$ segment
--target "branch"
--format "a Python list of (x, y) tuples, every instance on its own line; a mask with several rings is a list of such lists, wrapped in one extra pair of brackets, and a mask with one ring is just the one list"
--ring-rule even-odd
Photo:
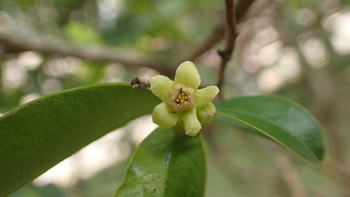
[(50, 39), (32, 34), (25, 34), (16, 32), (6, 33), (4, 31), (0, 31), (0, 44), (4, 45), (5, 52), (12, 52), (35, 51), (42, 53), (45, 55), (58, 54), (65, 56), (74, 56), (86, 60), (94, 62), (118, 62), (132, 69), (137, 69), (143, 67), (147, 67), (155, 69), (161, 73), (166, 75), (170, 73), (169, 68), (161, 65), (161, 63), (153, 61), (149, 59), (142, 56), (134, 51), (126, 49), (119, 49), (114, 47), (98, 46), (94, 45), (86, 46), (80, 46), (74, 45), (65, 41), (54, 39)]
[[(224, 38), (225, 34), (225, 26), (224, 22), (221, 21), (215, 25), (208, 35), (203, 38), (201, 42), (197, 45), (192, 48), (184, 54), (174, 64), (177, 65), (182, 62), (187, 60), (191, 60), (192, 61), (207, 51), (211, 49)], [(236, 20), (238, 23), (242, 21), (248, 10), (254, 1), (255, 0), (240, 0), (237, 5), (236, 8), (235, 15), (236, 13)]]
[[(218, 52), (221, 57), (221, 61), (219, 71), (218, 80), (217, 85), (219, 89), (222, 87), (224, 80), (224, 74), (227, 63), (231, 58), (238, 34), (236, 19), (235, 9), (234, 4), (234, 0), (225, 0), (226, 16), (226, 27), (225, 31), (226, 35), (226, 42), (224, 51), (220, 51)], [(220, 93), (220, 97), (222, 98), (222, 93)]]
[(307, 193), (303, 185), (299, 175), (297, 171), (287, 156), (283, 154), (278, 151), (271, 149), (267, 150), (271, 153), (273, 159), (280, 171), (281, 175), (281, 177), (285, 183), (286, 184), (288, 196), (307, 196)]
[(254, 1), (255, 0), (240, 0), (237, 5), (236, 8), (235, 12), (236, 16), (236, 20), (239, 24), (241, 22), (251, 6)]
[(192, 61), (207, 51), (211, 49), (218, 43), (223, 39), (224, 35), (224, 25), (221, 21), (220, 23), (217, 23), (206, 37), (198, 44), (193, 48), (192, 48), (181, 57), (176, 63), (177, 64), (187, 60), (191, 60)]
[[(113, 47), (91, 46), (78, 46), (62, 41), (46, 39), (42, 36), (38, 36), (33, 34), (28, 35), (28, 34), (19, 33), (19, 31), (13, 31), (9, 33), (0, 30), (0, 47), (4, 48), (6, 52), (12, 52), (35, 51), (45, 54), (45, 55), (58, 54), (65, 56), (75, 56), (82, 59), (94, 62), (118, 62), (125, 65), (130, 69), (137, 69), (143, 67), (147, 67), (152, 68), (167, 76), (172, 77), (175, 75), (175, 67), (185, 60), (193, 60), (207, 51), (211, 49), (224, 38), (224, 23), (220, 22), (214, 26), (212, 31), (197, 45), (181, 56), (169, 66), (163, 63), (146, 58), (132, 51)], [(242, 20), (254, 0), (240, 0), (237, 5), (236, 18), (239, 23)], [(0, 59), (3, 58), (0, 54)]]

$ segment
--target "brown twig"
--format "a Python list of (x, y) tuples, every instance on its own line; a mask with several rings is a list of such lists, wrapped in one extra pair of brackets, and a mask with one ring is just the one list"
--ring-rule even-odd
[[(238, 32), (236, 18), (235, 8), (234, 4), (234, 0), (225, 0), (226, 16), (226, 27), (225, 25), (226, 40), (225, 49), (222, 51), (218, 51), (218, 52), (221, 57), (221, 61), (219, 70), (217, 86), (219, 87), (219, 90), (222, 86), (224, 81), (224, 74), (226, 66), (228, 62), (231, 58), (235, 45), (237, 36), (238, 36)], [(218, 96), (222, 98), (222, 90), (221, 92)]]
[[(186, 51), (183, 55), (182, 54), (178, 60), (176, 60), (174, 64), (175, 66), (184, 61), (189, 60), (193, 61), (194, 60), (201, 55), (211, 49), (224, 38), (225, 34), (225, 23), (222, 21), (218, 22), (220, 23), (215, 24), (213, 28), (208, 35), (207, 35), (196, 45), (188, 51)], [(241, 22), (252, 4), (255, 0), (240, 0), (237, 4), (235, 12), (236, 16), (236, 19), (237, 23)]]
[(179, 59), (180, 60), (176, 60), (176, 64), (180, 63), (187, 60), (193, 61), (194, 60), (198, 57), (203, 54), (207, 51), (211, 49), (219, 42), (223, 39), (225, 33), (224, 30), (224, 24), (221, 20), (219, 23), (215, 24), (211, 31), (210, 30), (209, 34), (204, 37), (202, 41), (201, 41), (196, 45), (188, 51), (185, 52)]

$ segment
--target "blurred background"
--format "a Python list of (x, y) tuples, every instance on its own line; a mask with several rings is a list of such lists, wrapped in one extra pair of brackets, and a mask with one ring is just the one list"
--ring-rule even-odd
[[(325, 161), (321, 167), (314, 166), (266, 139), (224, 126), (210, 125), (204, 132), (209, 167), (206, 196), (322, 196), (333, 197), (350, 196), (350, 89), (350, 0), (240, 0), (241, 6), (248, 6), (241, 2), (253, 2), (239, 24), (240, 32), (232, 59), (229, 63), (225, 74), (224, 97), (229, 98), (242, 95), (273, 94), (284, 96), (301, 104), (311, 111), (322, 124), (326, 152)], [(45, 95), (71, 88), (97, 83), (124, 82), (128, 83), (136, 76), (146, 81), (158, 72), (172, 77), (177, 64), (188, 59), (195, 61), (202, 78), (202, 85), (216, 84), (220, 58), (216, 51), (223, 48), (224, 2), (219, 0), (174, 0), (170, 1), (146, 0), (0, 0), (0, 115), (18, 106)], [(148, 116), (139, 119), (93, 143), (59, 164), (11, 196), (111, 196), (120, 184), (130, 155), (138, 144), (156, 127)]]

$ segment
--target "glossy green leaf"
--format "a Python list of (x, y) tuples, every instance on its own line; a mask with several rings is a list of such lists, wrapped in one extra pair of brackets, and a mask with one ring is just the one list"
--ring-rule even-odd
[(74, 153), (88, 144), (101, 137), (113, 130), (124, 125), (130, 121), (136, 118), (152, 112), (155, 105), (160, 102), (149, 90), (143, 89), (133, 89), (128, 85), (105, 84), (73, 89), (61, 92), (44, 97), (19, 107), (6, 114), (0, 118), (0, 154), (1, 158), (0, 177), (0, 196), (5, 196), (38, 176), (56, 164)]
[(150, 197), (177, 196), (181, 197), (186, 196), (204, 196), (207, 169), (206, 168), (206, 158), (201, 135), (194, 137), (187, 136), (183, 133), (175, 133), (170, 129), (158, 128), (147, 137), (138, 147), (131, 158), (122, 184), (116, 191), (115, 196), (121, 197), (138, 196)]
[(270, 96), (250, 96), (248, 97), (238, 97), (231, 100), (222, 101), (216, 104), (217, 110), (217, 114), (214, 118), (215, 121), (228, 124), (246, 130), (251, 131), (269, 138), (275, 141), (305, 159), (314, 163), (318, 163), (323, 160), (324, 152), (324, 148), (322, 142), (321, 129), (318, 122), (316, 120), (310, 113), (301, 106), (295, 103), (278, 97)]

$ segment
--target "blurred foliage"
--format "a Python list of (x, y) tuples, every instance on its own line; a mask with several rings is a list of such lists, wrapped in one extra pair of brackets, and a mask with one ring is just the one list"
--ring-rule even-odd
[[(258, 94), (278, 94), (299, 102), (312, 111), (321, 123), (324, 130), (324, 140), (328, 151), (323, 169), (308, 165), (292, 155), (267, 141), (248, 134), (223, 127), (214, 126), (216, 132), (207, 131), (204, 137), (207, 143), (209, 170), (207, 195), (264, 195), (277, 194), (283, 196), (291, 195), (292, 184), (301, 186), (304, 193), (311, 196), (349, 196), (350, 159), (349, 138), (350, 127), (349, 123), (350, 45), (349, 37), (350, 21), (349, 0), (256, 0), (247, 17), (240, 25), (240, 32), (233, 59), (228, 66), (226, 74), (226, 81), (223, 91), (227, 97)], [(223, 19), (223, 1), (213, 0), (174, 1), (140, 0), (2, 0), (0, 4), (0, 30), (11, 31), (15, 34), (24, 32), (58, 38), (76, 45), (90, 47), (94, 45), (133, 49), (139, 54), (165, 62), (173, 62), (205, 37), (216, 23)], [(157, 71), (148, 68), (132, 69), (120, 63), (101, 63), (91, 62), (71, 56), (63, 56), (59, 54), (46, 55), (31, 51), (18, 52), (9, 50), (0, 42), (1, 85), (0, 90), (0, 115), (19, 105), (44, 95), (75, 87), (103, 82), (127, 82), (136, 76), (147, 79)], [(39, 186), (35, 183), (23, 188), (12, 196), (24, 196), (32, 194), (36, 196), (69, 196), (106, 195), (113, 194), (123, 177), (124, 166), (118, 162), (114, 166), (87, 178), (80, 176), (68, 186), (61, 186), (57, 183), (45, 186)], [(196, 59), (204, 84), (214, 84), (219, 58), (215, 51), (221, 46), (221, 44)], [(123, 138), (128, 146), (132, 147), (136, 144), (131, 134), (126, 134)], [(292, 167), (291, 170), (279, 164), (282, 157), (278, 155), (285, 155)], [(285, 179), (285, 170), (289, 170), (297, 179), (291, 182)], [(132, 151), (125, 151), (127, 156)]]
[[(77, 44), (83, 45), (86, 44), (97, 44), (102, 43), (102, 41), (98, 33), (98, 32), (95, 31), (95, 29), (88, 26), (82, 23), (74, 21), (72, 21), (66, 25), (64, 29), (66, 37), (73, 42)], [(83, 34), (81, 33), (84, 32)]]

